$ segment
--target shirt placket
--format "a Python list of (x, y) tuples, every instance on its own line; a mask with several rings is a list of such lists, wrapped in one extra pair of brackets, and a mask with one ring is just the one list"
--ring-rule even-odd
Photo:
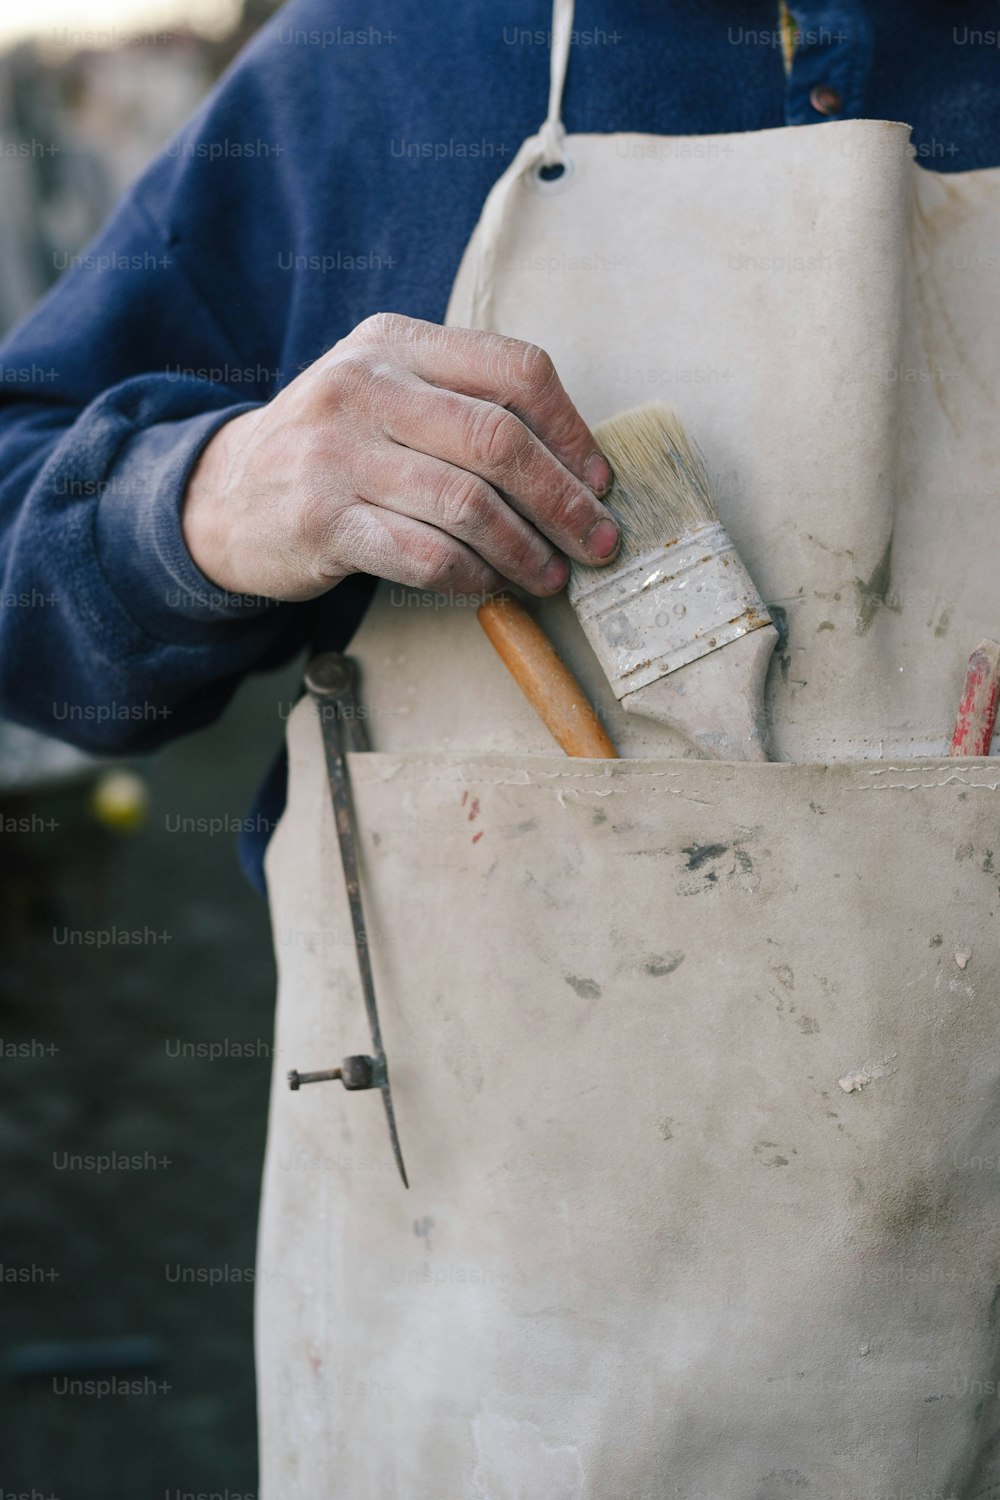
[(825, 120), (861, 117), (864, 111), (873, 54), (872, 27), (867, 7), (858, 0), (842, 0), (836, 4), (800, 0), (780, 7), (787, 42), (785, 50), (786, 68), (785, 122), (795, 125), (817, 123)]

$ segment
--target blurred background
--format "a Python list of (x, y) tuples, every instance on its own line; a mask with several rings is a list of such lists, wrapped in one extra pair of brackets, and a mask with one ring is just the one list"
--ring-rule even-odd
[[(0, 1500), (244, 1499), (256, 1493), (252, 1312), (255, 1227), (270, 1071), (274, 975), (266, 908), (238, 871), (234, 831), (277, 748), (299, 671), (251, 680), (220, 724), (144, 762), (108, 767), (0, 721), (0, 1146), (3, 1156), (3, 1237), (0, 1252)], [(177, 129), (250, 34), (277, 6), (273, 0), (31, 0), (0, 15), (0, 333), (20, 318), (93, 235), (124, 188)]]

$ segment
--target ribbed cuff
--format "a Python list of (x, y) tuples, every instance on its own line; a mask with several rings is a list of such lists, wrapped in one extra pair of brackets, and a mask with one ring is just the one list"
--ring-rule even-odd
[(101, 492), (97, 514), (97, 546), (102, 569), (128, 613), (150, 634), (167, 639), (190, 638), (192, 625), (247, 624), (279, 606), (276, 601), (256, 595), (231, 594), (211, 582), (195, 564), (184, 541), (181, 524), (181, 507), (188, 479), (204, 447), (223, 424), (260, 404), (245, 403), (184, 420), (157, 424), (138, 433), (122, 448)]

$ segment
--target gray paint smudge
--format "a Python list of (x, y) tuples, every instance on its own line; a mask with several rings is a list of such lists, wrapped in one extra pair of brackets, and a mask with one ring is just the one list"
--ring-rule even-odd
[[(779, 1153), (778, 1143), (766, 1139), (755, 1144), (753, 1149), (759, 1164), (768, 1168), (782, 1167), (789, 1164), (789, 1158)], [(764, 1158), (761, 1153), (767, 1150), (775, 1151), (774, 1155)]]
[(720, 844), (714, 844), (702, 845), (695, 844), (684, 847), (681, 852), (689, 856), (686, 868), (690, 871), (696, 871), (707, 861), (717, 859), (728, 851), (728, 845)]
[(683, 962), (685, 957), (683, 953), (677, 952), (650, 959), (645, 965), (646, 972), (655, 977), (661, 977), (674, 972)]
[(565, 981), (581, 999), (599, 999), (602, 993), (602, 988), (596, 981), (591, 978), (572, 975), (565, 975)]
[(885, 608), (897, 613), (901, 611), (900, 601), (890, 593), (893, 537), (891, 532), (882, 555), (868, 579), (855, 578), (854, 583), (857, 601), (857, 634), (862, 635), (867, 633), (880, 609)]

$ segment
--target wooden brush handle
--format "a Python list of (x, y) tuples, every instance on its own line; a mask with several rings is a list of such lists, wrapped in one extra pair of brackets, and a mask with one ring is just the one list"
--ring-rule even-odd
[(573, 757), (617, 758), (617, 752), (580, 685), (560, 658), (546, 634), (518, 601), (509, 595), (501, 594), (488, 600), (477, 611), (480, 622), (496, 650), (538, 715), (566, 754)]
[(988, 639), (981, 642), (970, 658), (963, 694), (958, 713), (950, 750), (950, 756), (989, 756), (1000, 699), (1000, 643)]

